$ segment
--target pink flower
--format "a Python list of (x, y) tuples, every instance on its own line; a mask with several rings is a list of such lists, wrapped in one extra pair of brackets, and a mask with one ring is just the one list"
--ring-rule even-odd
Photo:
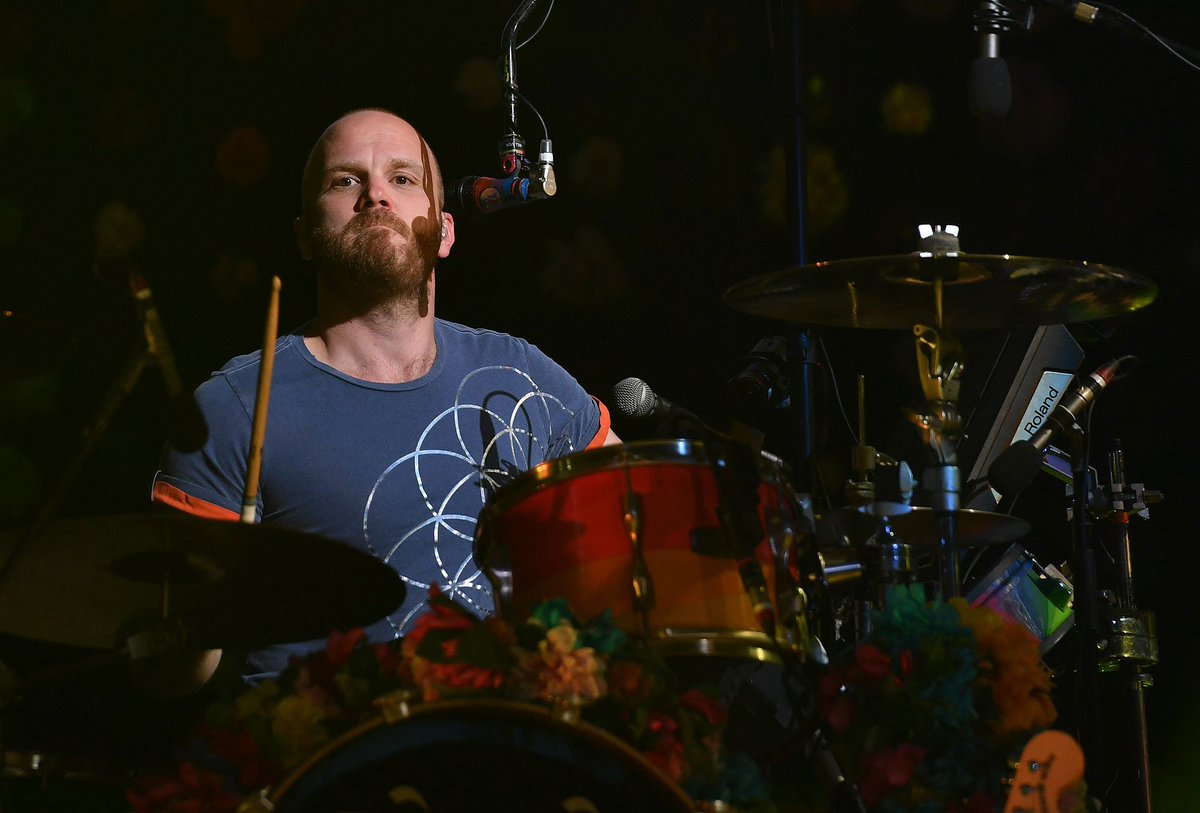
[(895, 750), (885, 749), (870, 754), (864, 761), (860, 790), (863, 800), (868, 806), (872, 806), (890, 796), (893, 792), (910, 784), (916, 767), (924, 757), (924, 749), (911, 743), (904, 743)]
[(881, 680), (889, 674), (891, 669), (891, 657), (872, 643), (859, 644), (855, 651), (855, 658), (856, 662), (864, 674), (870, 678), (877, 681)]
[(702, 714), (711, 726), (720, 726), (724, 724), (727, 714), (725, 707), (713, 697), (699, 690), (689, 690), (680, 697), (680, 703), (683, 707), (692, 709)]

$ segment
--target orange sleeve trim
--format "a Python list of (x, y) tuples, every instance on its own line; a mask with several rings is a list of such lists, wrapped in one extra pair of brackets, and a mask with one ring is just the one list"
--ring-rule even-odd
[(230, 521), (238, 521), (241, 517), (235, 512), (216, 505), (188, 494), (177, 487), (163, 482), (156, 482), (153, 487), (151, 498), (153, 502), (163, 504), (200, 518)]
[(599, 409), (600, 414), (599, 427), (596, 434), (588, 444), (586, 449), (592, 449), (602, 446), (611, 429), (611, 417), (608, 409), (605, 404), (594, 396), (591, 396)]

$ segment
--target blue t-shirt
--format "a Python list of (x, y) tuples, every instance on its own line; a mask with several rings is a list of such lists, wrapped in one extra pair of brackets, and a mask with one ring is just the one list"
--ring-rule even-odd
[[(315, 359), (298, 331), (277, 341), (260, 472), (258, 505), (260, 521), (343, 541), (367, 551), (399, 571), (407, 587), (405, 602), (394, 613), (366, 628), (370, 640), (390, 640), (405, 634), (423, 608), (430, 584), (482, 615), (493, 609), (490, 585), (471, 557), (477, 515), (490, 495), (513, 476), (543, 461), (587, 448), (601, 429), (601, 408), (567, 372), (528, 342), (501, 333), (473, 329), (435, 319), (436, 360), (428, 374), (410, 383), (382, 384), (357, 380)], [(261, 356), (257, 352), (234, 358), (195, 391), (210, 429), (206, 445), (192, 454), (168, 449), (154, 487), (154, 499), (187, 508), (172, 491), (231, 512), (230, 519), (240, 514)], [(323, 640), (276, 647), (250, 655), (247, 678), (280, 671), (290, 656), (320, 648)], [(353, 590), (353, 585), (330, 585), (330, 589)]]

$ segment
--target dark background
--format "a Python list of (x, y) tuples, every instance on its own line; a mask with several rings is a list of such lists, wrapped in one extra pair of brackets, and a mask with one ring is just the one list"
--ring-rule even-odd
[[(4, 325), (0, 516), (9, 525), (29, 517), (63, 473), (124, 361), (143, 346), (125, 275), (132, 266), (147, 275), (189, 388), (231, 356), (260, 346), (270, 276), (283, 279), (281, 330), (300, 324), (313, 309), (312, 280), (296, 255), (291, 229), (304, 157), (326, 123), (350, 108), (380, 104), (406, 115), (432, 143), (447, 177), (497, 174), (502, 114), (493, 70), (509, 0), (449, 0), (436, 4), (278, 0), (47, 2), (4, 0), (0, 22), (0, 306), (18, 314)], [(964, 251), (1097, 261), (1142, 274), (1158, 283), (1158, 301), (1140, 313), (1076, 329), (1090, 369), (1113, 355), (1136, 354), (1141, 366), (1104, 396), (1094, 413), (1094, 438), (1121, 438), (1130, 479), (1165, 492), (1168, 500), (1132, 526), (1139, 605), (1159, 614), (1161, 656), (1148, 697), (1158, 811), (1192, 809), (1186, 774), (1198, 755), (1191, 733), (1200, 717), (1190, 674), (1197, 554), (1187, 493), (1195, 449), (1190, 393), (1200, 224), (1193, 197), (1200, 177), (1200, 74), (1151, 44), (1092, 29), (1039, 5), (1034, 28), (1006, 36), (1003, 50), (1013, 75), (1013, 110), (1001, 120), (979, 121), (967, 107), (967, 69), (977, 49), (968, 2), (808, 0), (803, 17), (804, 140), (809, 152), (804, 243), (808, 262), (913, 251), (919, 223), (958, 223)], [(777, 2), (559, 2), (535, 40), (517, 54), (517, 81), (545, 118), (556, 149), (560, 194), (553, 200), (479, 219), (460, 218), (454, 254), (439, 266), (438, 315), (523, 336), (535, 342), (602, 398), (623, 376), (638, 375), (662, 395), (705, 414), (724, 417), (724, 383), (732, 366), (760, 340), (795, 327), (739, 314), (719, 302), (729, 284), (798, 262), (785, 198), (789, 126), (779, 105), (786, 39)], [(145, 512), (150, 478), (165, 435), (162, 380), (152, 368), (122, 403), (70, 489), (61, 514)], [(908, 332), (827, 330), (822, 394), (833, 379), (850, 399), (857, 373), (867, 373), (868, 435), (879, 445), (903, 435), (899, 409), (917, 392)], [(1162, 36), (1200, 46), (1199, 17), (1188, 5), (1127, 1), (1121, 7)], [(836, 494), (852, 441), (831, 399), (819, 407), (825, 485)], [(536, 118), (522, 109), (522, 131), (532, 146), (540, 136)], [(634, 439), (651, 431), (618, 418), (617, 432)]]

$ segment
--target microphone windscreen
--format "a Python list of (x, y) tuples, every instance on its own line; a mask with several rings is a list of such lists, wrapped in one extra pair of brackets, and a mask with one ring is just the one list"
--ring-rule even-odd
[(982, 119), (1000, 118), (1007, 114), (1011, 105), (1012, 94), (1011, 77), (1007, 63), (999, 57), (978, 57), (973, 61), (970, 69), (969, 90), (969, 101), (970, 107), (975, 116)]
[(645, 382), (635, 377), (624, 378), (613, 387), (613, 396), (618, 409), (621, 413), (631, 417), (646, 417), (653, 412), (656, 398), (653, 393)]
[(1006, 497), (1014, 495), (1029, 485), (1040, 471), (1043, 458), (1042, 452), (1028, 440), (1022, 440), (1013, 444), (994, 460), (988, 470), (988, 480), (993, 489)]

